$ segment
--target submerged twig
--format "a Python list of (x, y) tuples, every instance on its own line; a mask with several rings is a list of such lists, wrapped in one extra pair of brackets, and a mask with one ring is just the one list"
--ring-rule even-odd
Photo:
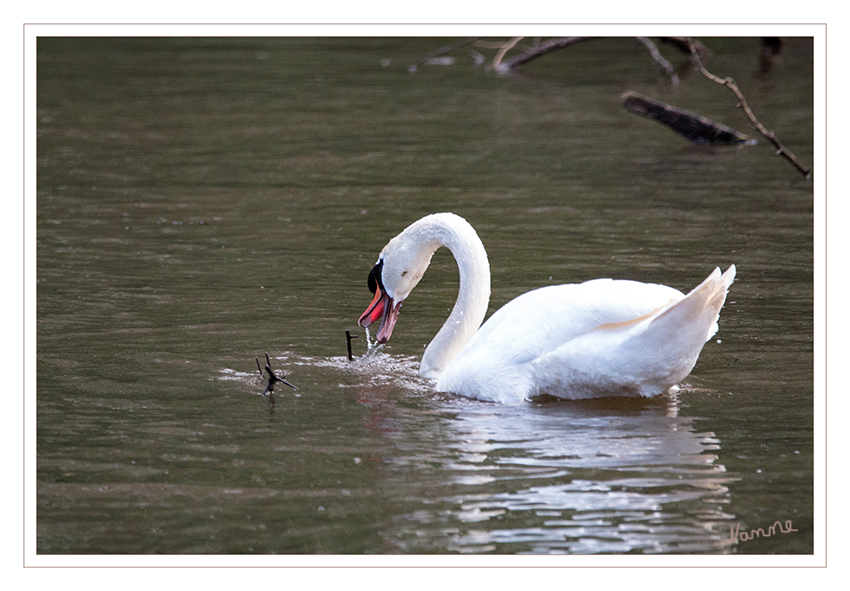
[(807, 179), (811, 177), (811, 170), (800, 163), (794, 154), (785, 148), (783, 144), (779, 141), (774, 132), (767, 129), (759, 122), (747, 103), (744, 96), (731, 77), (721, 78), (707, 71), (701, 60), (693, 40), (688, 37), (688, 42), (693, 60), (700, 72), (709, 79), (728, 88), (734, 93), (738, 100), (738, 105), (743, 111), (748, 118), (755, 129), (776, 147), (776, 154), (782, 156), (792, 163)]
[[(262, 394), (264, 397), (268, 394), (271, 400), (273, 401), (274, 384), (279, 382), (288, 386), (297, 391), (298, 388), (284, 379), (277, 376), (272, 370), (270, 366), (270, 360), (267, 352), (265, 354), (267, 363), (265, 369), (268, 375), (268, 383), (266, 388)], [(263, 374), (258, 357), (254, 357), (262, 378)]]
[(347, 343), (348, 358), (349, 362), (353, 360), (353, 356), (352, 352), (351, 341), (353, 338), (357, 338), (357, 335), (352, 335), (348, 329), (345, 330)]

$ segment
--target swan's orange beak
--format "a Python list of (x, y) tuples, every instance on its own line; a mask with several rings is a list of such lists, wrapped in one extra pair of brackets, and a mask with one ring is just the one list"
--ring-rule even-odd
[(365, 329), (381, 317), (381, 323), (376, 337), (378, 343), (383, 344), (390, 338), (400, 310), (402, 302), (394, 303), (393, 298), (387, 294), (382, 281), (383, 259), (380, 259), (370, 272), (368, 279), (369, 290), (374, 294), (373, 300), (359, 319), (358, 324)]
[(359, 319), (358, 324), (365, 328), (369, 326), (380, 318), (381, 322), (376, 338), (378, 343), (382, 344), (387, 342), (391, 335), (401, 307), (401, 302), (394, 304), (393, 299), (381, 289), (381, 286), (377, 286), (373, 300)]

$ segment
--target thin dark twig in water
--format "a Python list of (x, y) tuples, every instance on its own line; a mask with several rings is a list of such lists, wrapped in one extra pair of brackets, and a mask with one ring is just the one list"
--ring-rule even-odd
[[(273, 398), (274, 384), (279, 382), (288, 386), (297, 391), (298, 388), (284, 379), (276, 376), (270, 366), (270, 360), (267, 352), (265, 354), (267, 363), (265, 369), (268, 375), (268, 385), (262, 394), (265, 398), (267, 394)], [(260, 367), (260, 363), (257, 356), (255, 358), (256, 363), (261, 376), (263, 376), (263, 372)]]
[(353, 356), (352, 352), (351, 341), (353, 338), (357, 338), (357, 335), (352, 335), (348, 329), (345, 330), (347, 343), (348, 358), (349, 362), (353, 360)]
[(743, 111), (750, 121), (755, 129), (773, 144), (776, 148), (776, 154), (782, 156), (791, 162), (807, 179), (812, 177), (811, 170), (800, 164), (795, 155), (785, 148), (772, 131), (766, 129), (758, 120), (748, 105), (743, 95), (731, 77), (721, 78), (707, 71), (701, 60), (694, 44), (693, 39), (688, 38), (689, 47), (691, 51), (691, 56), (700, 72), (709, 79), (730, 89), (736, 96), (738, 100), (738, 105)]
[(648, 49), (653, 60), (662, 67), (670, 78), (671, 82), (675, 87), (679, 82), (678, 76), (673, 66), (660, 52), (654, 42), (645, 37), (637, 37), (638, 40)]

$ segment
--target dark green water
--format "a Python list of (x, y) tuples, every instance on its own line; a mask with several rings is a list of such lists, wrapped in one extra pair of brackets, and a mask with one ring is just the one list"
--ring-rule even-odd
[[(513, 77), (488, 74), (461, 50), (452, 66), (422, 66), (412, 75), (407, 68), (445, 39), (180, 39), (42, 38), (38, 40), (37, 315), (37, 552), (68, 553), (813, 553), (813, 185), (764, 145), (730, 148), (693, 147), (665, 128), (624, 111), (619, 96), (631, 89), (749, 131), (729, 92), (691, 72), (672, 88), (638, 42), (628, 38), (591, 41), (529, 64)], [(391, 342), (376, 358), (347, 361), (344, 330), (353, 331), (355, 355), (365, 353), (365, 336), (355, 322), (370, 300), (365, 279), (383, 245), (410, 222), (434, 211), (455, 211), (476, 227), (490, 256), (493, 284), (490, 312), (529, 288), (607, 276), (663, 283), (687, 291), (716, 267), (736, 263), (739, 274), (720, 319), (720, 331), (679, 393), (648, 401), (492, 405), (435, 394), (417, 372), (420, 353), (442, 323), (456, 295), (457, 272), (449, 252), (441, 251), (405, 307)], [(768, 73), (759, 72), (757, 39), (709, 39), (708, 69), (735, 78), (756, 113), (802, 161), (812, 164), (812, 43), (789, 38), (780, 59)], [(265, 404), (254, 358), (266, 352), (299, 392), (278, 386), (275, 406)], [(796, 532), (729, 546), (730, 528), (765, 528), (791, 519)], [(662, 48), (672, 61), (684, 62), (671, 48)]]

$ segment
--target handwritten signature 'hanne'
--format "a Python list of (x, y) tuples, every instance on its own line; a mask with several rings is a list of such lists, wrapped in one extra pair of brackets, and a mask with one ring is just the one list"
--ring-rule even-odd
[(785, 534), (798, 531), (797, 529), (793, 529), (791, 520), (786, 520), (784, 524), (778, 520), (765, 531), (761, 528), (749, 531), (740, 531), (740, 524), (736, 525), (734, 529), (730, 527), (730, 533), (729, 544), (735, 544), (739, 541), (748, 541), (760, 537), (770, 537), (778, 532)]

